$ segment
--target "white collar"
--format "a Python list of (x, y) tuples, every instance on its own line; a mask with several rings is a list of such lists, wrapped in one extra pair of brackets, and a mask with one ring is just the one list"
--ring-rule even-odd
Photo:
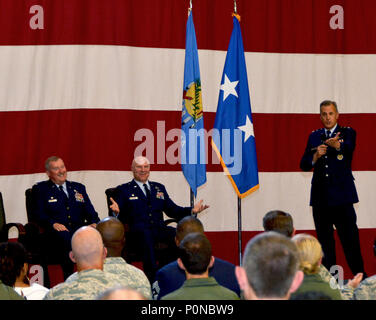
[(325, 128), (325, 132), (330, 131), (330, 134), (331, 136), (337, 127), (338, 125), (338, 123), (331, 129), (330, 130)]

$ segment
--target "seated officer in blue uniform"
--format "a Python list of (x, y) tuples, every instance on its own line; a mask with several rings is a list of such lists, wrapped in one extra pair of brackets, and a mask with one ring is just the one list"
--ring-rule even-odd
[(48, 237), (54, 245), (54, 249), (59, 252), (59, 255), (65, 279), (73, 272), (73, 264), (69, 258), (69, 253), (71, 250), (71, 237), (76, 230), (85, 225), (89, 225), (96, 227), (99, 218), (88, 196), (84, 185), (76, 182), (67, 181), (67, 171), (64, 163), (62, 159), (56, 156), (52, 156), (47, 159), (45, 163), (45, 167), (49, 180), (37, 183), (32, 188), (32, 192), (34, 200), (34, 209), (33, 214), (38, 223), (46, 230)]
[(365, 275), (361, 253), (358, 229), (356, 223), (356, 214), (352, 203), (358, 203), (358, 198), (351, 167), (352, 160), (356, 142), (356, 131), (349, 127), (341, 127), (337, 122), (339, 115), (336, 102), (325, 100), (320, 105), (320, 118), (324, 128), (313, 131), (309, 136), (308, 141), (300, 166), (303, 171), (309, 171), (313, 168), (310, 202), (313, 212), (313, 216), (318, 239), (322, 246), (324, 254), (322, 263), (329, 270), (336, 262), (334, 232), (333, 225), (335, 226), (344, 251), (347, 262), (354, 276), (361, 271)]
[(139, 156), (134, 159), (132, 163), (132, 170), (134, 178), (132, 181), (121, 185), (116, 188), (116, 199), (111, 198), (112, 205), (110, 207), (121, 222), (129, 224), (130, 230), (130, 238), (133, 242), (138, 244), (138, 248), (142, 251), (143, 267), (145, 273), (151, 283), (158, 268), (154, 248), (156, 242), (161, 241), (167, 243), (171, 253), (163, 263), (166, 264), (176, 259), (176, 246), (174, 241), (175, 233), (175, 228), (166, 226), (163, 217), (163, 213), (172, 218), (179, 220), (184, 217), (191, 214), (196, 214), (207, 208), (201, 200), (192, 207), (181, 207), (175, 204), (170, 198), (166, 190), (164, 185), (154, 182), (148, 180), (150, 173), (150, 163), (147, 158)]

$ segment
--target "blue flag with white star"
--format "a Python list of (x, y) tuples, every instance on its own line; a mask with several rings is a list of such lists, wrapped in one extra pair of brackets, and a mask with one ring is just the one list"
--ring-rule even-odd
[(229, 178), (238, 196), (243, 198), (259, 188), (258, 170), (257, 163), (255, 139), (254, 133), (247, 75), (241, 31), (238, 19), (234, 16), (233, 21), (233, 29), (228, 49), (223, 73), (221, 83), (217, 109), (212, 137), (212, 145), (217, 154), (220, 159), (223, 169)]
[(192, 10), (187, 20), (186, 33), (186, 45), (183, 90), (182, 119), (181, 146), (181, 163), (183, 173), (193, 192), (196, 198), (197, 192), (197, 188), (206, 182), (206, 165), (205, 142), (203, 111), (198, 53), (195, 30), (193, 22)]

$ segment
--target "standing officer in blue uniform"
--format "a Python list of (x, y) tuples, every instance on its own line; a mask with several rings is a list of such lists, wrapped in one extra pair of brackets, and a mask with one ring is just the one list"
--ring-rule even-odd
[(347, 262), (354, 276), (361, 271), (365, 275), (359, 240), (359, 234), (356, 222), (356, 215), (353, 204), (358, 202), (358, 198), (351, 167), (352, 160), (356, 139), (356, 131), (349, 127), (340, 127), (337, 122), (339, 115), (336, 102), (325, 100), (320, 105), (320, 118), (324, 128), (312, 132), (309, 137), (306, 149), (300, 163), (302, 171), (309, 171), (313, 168), (310, 202), (313, 212), (313, 216), (318, 239), (322, 246), (324, 254), (322, 263), (329, 270), (336, 262), (334, 232), (333, 225), (335, 226), (344, 251)]
[(166, 258), (164, 263), (168, 263), (176, 259), (175, 228), (169, 227), (165, 225), (163, 217), (163, 212), (168, 216), (179, 220), (188, 215), (198, 213), (209, 207), (204, 205), (202, 200), (195, 204), (194, 207), (181, 207), (175, 204), (170, 198), (163, 184), (153, 182), (148, 180), (150, 173), (150, 163), (147, 158), (139, 156), (134, 159), (132, 163), (132, 170), (134, 178), (132, 181), (121, 185), (116, 188), (116, 199), (111, 198), (112, 205), (110, 207), (121, 222), (129, 224), (130, 228), (130, 237), (138, 246), (142, 251), (144, 272), (152, 283), (156, 272), (158, 268), (155, 255), (154, 246), (156, 242), (161, 241), (166, 242), (171, 250), (171, 256)]
[(38, 223), (45, 229), (53, 245), (55, 250), (59, 252), (59, 255), (65, 279), (73, 272), (73, 264), (69, 258), (69, 253), (71, 250), (71, 237), (76, 230), (85, 225), (89, 225), (96, 227), (99, 218), (88, 196), (84, 185), (76, 182), (67, 181), (67, 171), (64, 163), (62, 159), (56, 156), (52, 156), (47, 159), (45, 163), (45, 167), (49, 180), (37, 183), (32, 187), (32, 191), (34, 202), (34, 207), (33, 214)]

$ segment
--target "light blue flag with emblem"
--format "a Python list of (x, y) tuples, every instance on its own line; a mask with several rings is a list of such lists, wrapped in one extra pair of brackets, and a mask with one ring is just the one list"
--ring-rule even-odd
[(259, 188), (258, 170), (257, 163), (255, 139), (254, 133), (247, 75), (241, 31), (238, 19), (234, 16), (233, 21), (233, 29), (228, 49), (223, 73), (221, 83), (217, 109), (212, 137), (212, 145), (220, 160), (224, 171), (229, 178), (238, 196), (243, 198)]
[(181, 161), (183, 173), (193, 192), (196, 198), (197, 192), (197, 188), (206, 182), (206, 165), (205, 142), (202, 99), (198, 52), (194, 25), (193, 22), (192, 10), (187, 20), (186, 35), (186, 44), (183, 91), (182, 116), (181, 149)]

